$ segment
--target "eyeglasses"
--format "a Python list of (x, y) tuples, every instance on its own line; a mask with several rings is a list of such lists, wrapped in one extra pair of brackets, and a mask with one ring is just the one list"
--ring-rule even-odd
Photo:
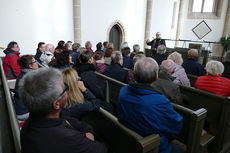
[(33, 61), (29, 64), (33, 64), (37, 62), (37, 60)]
[(61, 100), (62, 97), (65, 92), (69, 90), (69, 88), (68, 84), (64, 83), (65, 87), (65, 88), (62, 93), (58, 96), (57, 100)]

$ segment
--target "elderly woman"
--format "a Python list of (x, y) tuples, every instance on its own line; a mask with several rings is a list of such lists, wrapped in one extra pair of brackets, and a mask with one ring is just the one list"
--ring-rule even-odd
[(209, 61), (206, 65), (206, 67), (205, 68), (207, 73), (206, 76), (202, 76), (197, 78), (197, 80), (195, 84), (195, 88), (202, 90), (204, 90), (221, 96), (228, 97), (230, 96), (230, 80), (221, 76), (221, 75), (224, 71), (224, 67), (222, 63), (218, 61)]
[(33, 55), (22, 55), (18, 60), (19, 65), (21, 69), (21, 72), (18, 77), (16, 81), (15, 92), (15, 107), (17, 118), (17, 119), (22, 121), (26, 120), (29, 116), (29, 112), (28, 111), (25, 107), (23, 103), (21, 101), (19, 97), (19, 93), (18, 86), (20, 81), (27, 72), (34, 70), (38, 68), (38, 64), (36, 60), (34, 59)]
[(105, 72), (106, 66), (104, 63), (104, 53), (100, 51), (99, 52), (95, 52), (94, 56), (93, 56), (95, 63), (96, 67), (96, 71), (100, 73), (104, 73)]
[(81, 81), (79, 81), (78, 73), (73, 69), (64, 69), (62, 72), (63, 78), (63, 82), (69, 86), (69, 90), (67, 92), (68, 97), (67, 102), (65, 106), (64, 110), (62, 110), (62, 115), (67, 116), (75, 117), (79, 119), (83, 116), (94, 110), (98, 110), (100, 106), (99, 105), (95, 96), (85, 87), (83, 82)]
[(175, 68), (176, 66), (175, 72), (171, 75), (176, 78), (173, 82), (177, 84), (179, 84), (190, 87), (190, 82), (188, 78), (186, 72), (185, 74), (185, 69), (181, 66), (183, 62), (183, 60), (181, 56), (182, 55), (177, 52), (174, 52), (168, 56), (168, 59), (171, 59), (175, 64)]

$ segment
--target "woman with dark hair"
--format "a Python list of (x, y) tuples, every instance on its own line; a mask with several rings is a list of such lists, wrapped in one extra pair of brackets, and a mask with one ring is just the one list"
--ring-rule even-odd
[(56, 46), (55, 50), (58, 49), (63, 49), (64, 51), (65, 47), (64, 44), (65, 46), (65, 41), (61, 40), (58, 42), (57, 48)]
[(70, 52), (66, 50), (63, 51), (59, 53), (56, 53), (55, 56), (55, 67), (59, 69), (61, 71), (66, 68), (71, 68), (72, 66), (71, 67), (72, 57), (70, 56)]
[(98, 52), (103, 52), (104, 47), (102, 43), (100, 41), (98, 44), (97, 42), (96, 48), (97, 48), (95, 52), (95, 53)]
[(95, 52), (95, 53), (93, 57), (95, 61), (96, 69), (96, 71), (100, 73), (104, 73), (106, 69), (106, 67), (104, 63), (104, 56), (103, 52)]
[(28, 111), (25, 107), (23, 103), (21, 101), (19, 97), (18, 88), (18, 86), (19, 82), (26, 73), (32, 70), (36, 70), (38, 67), (37, 61), (34, 59), (33, 55), (22, 55), (18, 60), (19, 65), (21, 69), (21, 72), (18, 77), (16, 81), (15, 90), (15, 107), (17, 118), (18, 120), (22, 120), (22, 121), (26, 120), (29, 116), (29, 112)]

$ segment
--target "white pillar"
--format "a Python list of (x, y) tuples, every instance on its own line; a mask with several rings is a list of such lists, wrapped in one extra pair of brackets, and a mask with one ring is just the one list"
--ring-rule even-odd
[[(176, 40), (178, 40), (180, 38), (181, 26), (182, 21), (182, 17), (183, 13), (182, 15), (183, 12), (184, 0), (180, 0), (180, 3), (178, 15), (177, 29), (176, 36)], [(175, 47), (178, 47), (179, 45), (179, 41), (177, 41), (175, 43)]]
[(74, 42), (82, 44), (81, 43), (81, 0), (73, 0), (73, 12), (74, 28)]
[(152, 9), (152, 0), (147, 0), (147, 4), (146, 15), (145, 29), (144, 44), (144, 48), (147, 48), (147, 46), (146, 42), (149, 38), (150, 37), (151, 23)]

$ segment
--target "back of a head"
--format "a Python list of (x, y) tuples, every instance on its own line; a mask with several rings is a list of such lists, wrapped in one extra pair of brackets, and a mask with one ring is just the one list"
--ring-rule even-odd
[(39, 69), (32, 71), (28, 72), (22, 79), (19, 84), (19, 94), (20, 98), (30, 113), (35, 115), (36, 113), (36, 116), (47, 116), (53, 109), (52, 105), (54, 101), (58, 100), (59, 97), (63, 90), (61, 86), (62, 78), (61, 72), (56, 69), (50, 68), (39, 68)]
[(65, 49), (68, 50), (72, 50), (72, 43), (68, 42), (70, 43), (67, 42), (65, 45)]
[(56, 65), (57, 67), (68, 66), (70, 65), (70, 59), (69, 61), (70, 53), (70, 52), (66, 50), (65, 50), (61, 52), (56, 54), (55, 57)]
[(121, 49), (128, 47), (128, 43), (127, 42), (123, 42), (121, 45)]
[(120, 51), (114, 51), (111, 56), (111, 63), (115, 63), (113, 64), (118, 63), (119, 63), (119, 61), (123, 59), (122, 55)]
[(114, 45), (112, 42), (108, 43), (107, 49), (108, 48), (113, 48), (114, 50)]
[(111, 55), (113, 52), (113, 48), (108, 47), (105, 52), (105, 57), (111, 57)]
[(187, 56), (188, 58), (196, 60), (198, 57), (198, 53), (197, 49), (190, 49), (188, 52)]
[(24, 55), (20, 57), (20, 59), (19, 57), (17, 61), (21, 69), (29, 69), (29, 65), (32, 64), (33, 55)]
[(74, 105), (77, 104), (82, 104), (84, 100), (83, 94), (81, 92), (78, 86), (77, 86), (79, 78), (78, 74), (74, 69), (70, 68), (66, 69), (65, 69), (62, 71), (63, 81), (65, 83), (69, 86), (69, 90), (67, 91), (68, 99), (65, 107), (69, 108)]
[(78, 43), (74, 43), (72, 46), (73, 51), (76, 51), (82, 46)]
[(128, 56), (130, 53), (131, 49), (129, 47), (125, 47), (121, 49), (121, 50), (123, 56)]
[(17, 46), (17, 42), (13, 41), (11, 41), (7, 46), (7, 48), (11, 49), (12, 47), (13, 49), (16, 44)]
[(170, 59), (162, 61), (161, 65), (160, 66), (160, 72), (165, 72), (169, 74), (172, 74), (175, 69), (175, 63), (171, 60)]
[(106, 42), (103, 42), (103, 46), (107, 48), (108, 46), (108, 41), (104, 41)]
[(159, 45), (157, 49), (157, 53), (159, 54), (163, 54), (166, 53), (166, 49), (165, 45)]
[(140, 46), (138, 44), (134, 44), (136, 45), (133, 45), (133, 51), (135, 52), (139, 52), (140, 50)]
[(137, 61), (134, 66), (134, 77), (135, 81), (139, 82), (137, 83), (149, 84), (153, 83), (158, 77), (159, 66), (158, 66), (157, 62), (153, 59), (149, 57), (144, 57), (146, 58), (142, 58)]
[(86, 41), (85, 46), (85, 48), (91, 48), (92, 46), (91, 47), (91, 42), (90, 41)]
[(137, 61), (138, 60), (142, 58), (143, 58), (147, 57), (143, 54), (136, 54), (133, 58), (133, 65), (134, 63), (134, 66)]
[(100, 42), (98, 43), (97, 43), (96, 47), (98, 51), (102, 50), (102, 43)]
[(103, 52), (99, 51), (101, 52), (95, 52), (95, 55), (94, 53), (93, 57), (95, 61), (101, 60), (104, 55)]
[(225, 51), (224, 58), (224, 62), (230, 62), (230, 50), (226, 52)]
[(64, 49), (65, 41), (61, 40), (58, 42), (58, 44), (56, 48), (57, 49)]
[(82, 64), (86, 64), (92, 57), (93, 54), (88, 50), (87, 50), (85, 51), (84, 51), (80, 54), (79, 59)]
[(207, 63), (205, 68), (207, 73), (210, 75), (216, 76), (221, 75), (224, 71), (224, 67), (222, 63), (221, 62), (212, 60), (213, 61), (210, 61)]
[(169, 55), (167, 59), (169, 59), (173, 61), (175, 63), (179, 65), (182, 65), (183, 61), (181, 54), (175, 51), (174, 53), (173, 51), (173, 53)]
[(54, 50), (54, 45), (52, 44), (47, 44), (45, 47), (45, 51), (48, 52), (50, 52), (53, 48)]

